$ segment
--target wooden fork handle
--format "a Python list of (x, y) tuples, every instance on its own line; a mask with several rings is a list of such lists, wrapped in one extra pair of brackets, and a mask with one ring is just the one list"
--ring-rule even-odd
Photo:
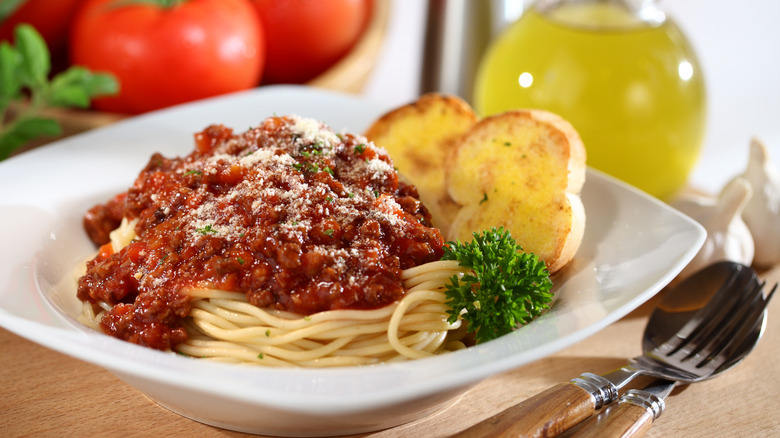
[(520, 403), (511, 407), (492, 417), (454, 436), (457, 437), (477, 437), (484, 438), (511, 437), (555, 437), (592, 415), (595, 411), (600, 408), (603, 401), (594, 396), (587, 390), (575, 383), (576, 379), (572, 382), (559, 384)]

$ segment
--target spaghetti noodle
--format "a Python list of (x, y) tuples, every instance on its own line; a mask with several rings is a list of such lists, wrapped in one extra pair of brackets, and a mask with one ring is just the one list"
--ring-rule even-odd
[[(398, 302), (376, 310), (333, 310), (306, 316), (256, 307), (248, 303), (244, 293), (202, 288), (190, 288), (184, 292), (193, 298), (191, 314), (183, 321), (189, 337), (174, 348), (177, 352), (190, 356), (230, 363), (251, 363), (272, 366), (296, 366), (315, 367), (361, 365), (422, 358), (443, 352), (466, 348), (462, 340), (466, 332), (459, 321), (453, 324), (447, 323), (446, 298), (441, 288), (447, 278), (463, 273), (455, 261), (440, 261), (426, 264), (404, 272), (406, 295)], [(97, 314), (93, 305), (85, 303), (81, 322), (98, 330), (101, 318), (112, 307), (104, 302), (99, 304)]]

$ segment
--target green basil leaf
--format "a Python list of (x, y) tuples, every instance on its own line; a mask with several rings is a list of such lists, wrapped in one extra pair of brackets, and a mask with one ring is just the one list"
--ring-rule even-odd
[(53, 106), (87, 108), (90, 103), (90, 98), (84, 88), (84, 87), (77, 85), (71, 85), (65, 86), (50, 89), (47, 98), (47, 104)]
[(71, 67), (67, 70), (57, 75), (52, 79), (45, 98), (47, 104), (54, 106), (74, 106), (83, 108), (89, 105), (90, 99), (85, 87), (86, 78), (90, 73), (82, 68)]
[(111, 95), (114, 95), (118, 93), (120, 89), (120, 85), (117, 79), (113, 75), (104, 73), (90, 73), (89, 81), (87, 83), (87, 92), (92, 97)]
[(0, 99), (5, 100), (15, 99), (19, 97), (21, 88), (19, 83), (18, 70), (20, 62), (18, 52), (8, 42), (4, 41), (0, 43)]
[(51, 66), (50, 63), (50, 54), (45, 41), (42, 37), (32, 26), (25, 24), (21, 24), (15, 28), (15, 46), (21, 57), (20, 67), (25, 74), (25, 79), (24, 84), (33, 87), (39, 87), (47, 81)]
[(0, 160), (7, 158), (12, 151), (20, 147), (30, 140), (43, 135), (50, 136), (61, 135), (61, 126), (53, 119), (38, 117), (28, 117), (15, 120), (4, 132), (0, 133)]
[(46, 98), (48, 104), (54, 106), (74, 106), (83, 108), (88, 107), (92, 97), (110, 94), (115, 94), (118, 90), (118, 84), (112, 75), (104, 74), (95, 74), (84, 67), (74, 66), (59, 74), (52, 79)]

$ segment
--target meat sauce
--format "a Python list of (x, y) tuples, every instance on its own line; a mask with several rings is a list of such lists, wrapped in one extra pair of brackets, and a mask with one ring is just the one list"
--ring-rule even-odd
[(190, 298), (183, 289), (190, 287), (206, 287), (246, 293), (249, 302), (257, 306), (288, 311), (304, 315), (335, 309), (372, 309), (385, 306), (403, 297), (401, 270), (441, 258), (443, 241), (440, 231), (430, 226), (430, 215), (418, 199), (415, 187), (400, 182), (387, 153), (362, 137), (350, 134), (337, 134), (317, 121), (293, 116), (268, 118), (258, 127), (237, 135), (228, 127), (214, 125), (195, 135), (195, 150), (187, 156), (170, 159), (156, 153), (128, 191), (88, 211), (83, 219), (86, 232), (98, 246), (107, 243), (109, 231), (117, 227), (122, 219), (136, 220), (134, 241), (117, 253), (101, 252), (87, 264), (87, 272), (78, 281), (78, 298), (93, 303), (101, 301), (114, 305), (101, 319), (101, 328), (112, 336), (157, 349), (169, 349), (188, 338), (180, 322), (190, 312)]

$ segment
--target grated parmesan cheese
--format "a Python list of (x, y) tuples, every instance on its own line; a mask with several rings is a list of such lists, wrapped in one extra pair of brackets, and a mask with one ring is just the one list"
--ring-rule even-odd
[[(350, 304), (347, 300), (368, 300), (360, 306), (379, 306), (396, 299), (402, 291), (399, 266), (420, 263), (404, 261), (413, 256), (397, 252), (412, 242), (394, 248), (395, 243), (426, 228), (414, 212), (406, 212), (397, 199), (399, 191), (398, 176), (386, 151), (359, 135), (337, 134), (317, 120), (294, 116), (267, 119), (267, 123), (237, 136), (225, 127), (210, 127), (198, 136), (199, 148), (187, 157), (165, 161), (171, 176), (158, 179), (154, 176), (143, 180), (151, 186), (138, 203), (146, 203), (139, 231), (141, 238), (155, 241), (153, 264), (143, 269), (143, 288), (168, 288), (181, 279), (205, 283), (218, 288), (223, 280), (232, 284), (262, 284), (246, 290), (250, 302), (268, 300), (268, 288), (291, 295), (277, 305), (293, 306), (288, 311), (310, 311), (297, 293), (304, 289), (333, 302), (309, 305), (339, 308)], [(193, 272), (170, 274), (161, 270), (170, 252), (194, 254), (204, 263)], [(283, 271), (305, 263), (308, 280), (284, 278)], [(441, 248), (441, 235), (429, 234), (433, 247)], [(247, 269), (235, 278), (228, 274), (237, 269)], [(172, 257), (176, 263), (183, 263), (183, 257)], [(387, 287), (393, 290), (380, 299)], [(344, 288), (352, 291), (339, 297)], [(161, 234), (155, 237), (157, 224)]]

